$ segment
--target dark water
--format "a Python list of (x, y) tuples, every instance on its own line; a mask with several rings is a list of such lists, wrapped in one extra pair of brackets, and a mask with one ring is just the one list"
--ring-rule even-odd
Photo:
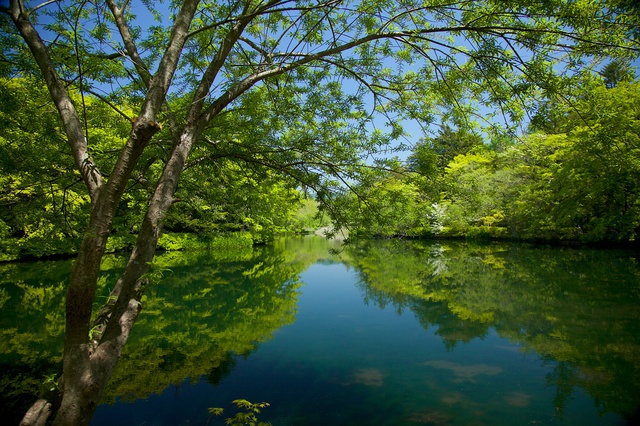
[[(230, 402), (239, 398), (271, 404), (258, 417), (275, 425), (611, 425), (632, 424), (640, 396), (640, 254), (634, 252), (447, 243), (376, 241), (345, 246), (318, 238), (280, 240), (275, 246), (237, 252), (160, 255), (156, 263), (155, 283), (148, 290), (143, 312), (93, 421), (93, 425), (221, 425), (238, 411)], [(1, 266), (0, 313), (3, 412), (18, 415), (59, 366), (61, 348), (63, 288), (68, 261)], [(115, 257), (106, 261), (100, 290), (106, 295), (123, 263)], [(211, 416), (209, 407), (225, 407), (222, 417)]]

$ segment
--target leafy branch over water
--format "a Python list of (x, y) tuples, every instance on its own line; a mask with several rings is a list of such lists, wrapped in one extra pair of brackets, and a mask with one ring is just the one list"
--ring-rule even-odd
[[(266, 402), (258, 403), (252, 403), (244, 399), (237, 399), (233, 401), (239, 410), (244, 410), (237, 413), (232, 417), (226, 419), (225, 424), (232, 426), (270, 426), (272, 423), (266, 423), (258, 420), (257, 416), (263, 408), (270, 406), (270, 404)], [(207, 410), (214, 415), (219, 416), (223, 414), (224, 408), (216, 408), (212, 407)]]

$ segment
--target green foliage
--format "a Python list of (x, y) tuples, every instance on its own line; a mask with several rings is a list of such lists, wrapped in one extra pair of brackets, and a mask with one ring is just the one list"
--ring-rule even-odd
[[(483, 142), (481, 137), (463, 128), (453, 129), (448, 125), (444, 123), (441, 127), (437, 136), (426, 139), (417, 145), (414, 149), (414, 153), (408, 158), (408, 163), (414, 166), (412, 170), (427, 175), (431, 174), (430, 171), (434, 166), (437, 170), (443, 170), (456, 156), (467, 154), (476, 147), (482, 146)], [(436, 157), (431, 160), (431, 156)]]
[(44, 382), (43, 382), (49, 389), (49, 391), (60, 390), (59, 383), (58, 379), (56, 378), (56, 374), (52, 374), (47, 376), (46, 375)]
[[(290, 225), (300, 204), (300, 190), (313, 192), (339, 226), (365, 210), (363, 232), (376, 235), (416, 235), (431, 231), (432, 212), (417, 207), (439, 203), (422, 195), (416, 181), (403, 182), (383, 160), (404, 147), (392, 143), (404, 135), (401, 120), (408, 118), (430, 123), (436, 114), (459, 127), (476, 128), (475, 116), (491, 127), (498, 113), (511, 124), (523, 120), (527, 103), (542, 91), (561, 94), (565, 76), (579, 74), (586, 64), (614, 55), (631, 57), (637, 49), (635, 10), (617, 1), (613, 8), (605, 0), (432, 2), (423, 0), (332, 2), (311, 6), (306, 2), (171, 2), (161, 7), (146, 1), (107, 5), (89, 2), (46, 2), (36, 6), (19, 0), (0, 6), (0, 69), (10, 76), (0, 93), (2, 141), (0, 180), (0, 219), (10, 230), (3, 257), (75, 253), (82, 238), (84, 250), (96, 250), (92, 256), (78, 256), (78, 271), (70, 282), (70, 294), (82, 295), (77, 323), (84, 336), (88, 325), (99, 263), (109, 234), (120, 236), (109, 247), (112, 251), (129, 245), (133, 235), (158, 235), (164, 225), (168, 231), (214, 234), (237, 231), (250, 232), (254, 241), (267, 242)], [(472, 165), (455, 175), (452, 194), (464, 200), (464, 177), (478, 178), (478, 189), (488, 182)], [(490, 228), (498, 224), (499, 209), (483, 199), (471, 199), (460, 208), (481, 208)], [(69, 380), (63, 403), (77, 406), (80, 385)], [(189, 246), (185, 239), (167, 236), (161, 244), (172, 249)], [(372, 199), (340, 197), (350, 186)], [(594, 236), (612, 227), (589, 219)], [(387, 176), (371, 178), (372, 166), (392, 171)], [(141, 250), (144, 265), (152, 260), (155, 250)], [(468, 148), (464, 145), (449, 147), (443, 158)], [(473, 227), (478, 219), (464, 212), (458, 215)], [(45, 79), (49, 95), (43, 94), (37, 74)], [(85, 351), (83, 344), (64, 351), (72, 357), (75, 350)], [(495, 108), (496, 114), (479, 114), (485, 107)], [(50, 107), (49, 96), (56, 102), (58, 114)], [(92, 415), (82, 404), (79, 415)], [(7, 89), (17, 82), (21, 93)], [(133, 12), (147, 15), (137, 20)], [(350, 214), (341, 217), (341, 206)]]
[[(275, 235), (289, 230), (294, 217), (300, 205), (300, 194), (290, 180), (282, 178), (262, 166), (246, 167), (223, 158), (216, 161), (200, 162), (183, 172), (181, 188), (176, 195), (182, 201), (175, 204), (168, 214), (165, 227), (168, 232), (187, 232), (203, 234), (216, 234), (232, 232), (250, 232), (258, 243), (272, 240)], [(237, 155), (232, 152), (220, 156)]]
[[(244, 410), (237, 413), (232, 417), (226, 419), (225, 424), (233, 426), (243, 426), (247, 425), (252, 426), (269, 426), (272, 424), (259, 421), (257, 417), (260, 413), (262, 409), (270, 406), (270, 404), (265, 402), (259, 403), (252, 403), (243, 399), (238, 399), (233, 401), (239, 410)], [(209, 408), (208, 411), (214, 415), (219, 416), (223, 414), (223, 408)]]
[(333, 219), (338, 223), (348, 228), (351, 236), (365, 237), (415, 236), (430, 232), (433, 224), (430, 213), (430, 209), (425, 207), (424, 198), (420, 193), (417, 184), (409, 180), (406, 174), (401, 171), (395, 171), (387, 173), (372, 173), (358, 184), (353, 186), (338, 199), (337, 203), (341, 216)]
[(567, 205), (579, 206), (574, 216), (567, 217), (566, 210), (557, 211), (557, 216), (562, 219), (568, 218), (571, 223), (581, 227), (585, 239), (593, 240), (634, 241), (640, 234), (640, 107), (640, 83), (629, 84), (621, 83), (612, 89), (600, 88), (594, 91), (591, 97), (583, 105), (587, 119), (586, 123), (578, 125), (567, 135), (573, 143), (567, 153), (566, 165), (558, 174), (560, 179), (566, 180), (565, 187), (558, 195), (567, 201)]
[[(66, 153), (66, 145), (55, 110), (41, 84), (35, 79), (3, 78), (0, 82), (0, 126), (3, 130), (0, 142), (0, 260), (72, 254), (76, 252), (84, 228), (87, 224), (90, 200), (76, 173), (71, 159)], [(197, 163), (183, 175), (183, 185), (177, 196), (183, 200), (169, 212), (166, 223), (167, 232), (160, 238), (159, 247), (165, 250), (181, 250), (198, 245), (205, 241), (211, 243), (230, 232), (249, 233), (256, 242), (271, 240), (277, 234), (291, 229), (301, 196), (291, 183), (263, 169), (248, 170), (228, 161)], [(166, 155), (160, 149), (147, 153), (132, 182), (132, 189), (122, 196), (106, 251), (113, 252), (131, 249), (135, 243), (137, 231), (149, 196), (149, 188), (144, 183), (157, 179), (160, 171), (158, 162)], [(89, 140), (92, 157), (103, 167), (110, 168), (115, 160), (114, 150), (121, 146), (130, 124), (122, 121), (120, 116), (91, 96), (85, 95), (83, 100), (88, 121), (101, 123), (92, 127)]]
[(511, 160), (524, 159), (527, 163), (527, 180), (522, 186), (519, 212), (522, 222), (529, 222), (529, 234), (537, 233), (550, 238), (563, 238), (587, 241), (636, 241), (639, 229), (638, 190), (640, 159), (638, 148), (638, 101), (640, 94), (640, 85), (636, 83), (621, 83), (614, 88), (609, 89), (601, 85), (592, 89), (573, 106), (581, 113), (564, 115), (564, 133), (555, 136), (533, 135), (527, 139), (528, 151), (516, 147), (511, 153), (517, 156)]
[(544, 114), (538, 114), (536, 127), (548, 131), (529, 134), (516, 141), (500, 142), (500, 148), (478, 144), (452, 158), (445, 156), (446, 166), (440, 173), (437, 159), (441, 157), (434, 145), (419, 144), (408, 161), (413, 173), (400, 174), (388, 172), (365, 184), (361, 191), (373, 213), (354, 209), (358, 202), (355, 197), (345, 198), (353, 212), (351, 225), (356, 231), (368, 229), (368, 235), (430, 235), (454, 237), (625, 243), (637, 241), (640, 230), (640, 97), (640, 84), (621, 82), (611, 89), (599, 82), (590, 80), (594, 83), (589, 85), (570, 103), (547, 103)]
[[(351, 182), (366, 181), (371, 162), (394, 153), (390, 143), (404, 134), (400, 122), (407, 117), (428, 124), (441, 117), (440, 134), (419, 143), (409, 161), (409, 169), (428, 178), (418, 183), (428, 206), (441, 202), (440, 171), (458, 155), (467, 153), (482, 142), (470, 129), (494, 128), (499, 115), (510, 128), (524, 117), (524, 108), (543, 91), (559, 98), (580, 85), (587, 60), (610, 62), (602, 71), (606, 81), (625, 81), (630, 74), (622, 67), (633, 57), (637, 39), (637, 9), (624, 2), (428, 2), (373, 2), (364, 2), (344, 7), (310, 9), (299, 3), (287, 15), (270, 3), (257, 13), (234, 4), (202, 5), (191, 25), (193, 33), (184, 47), (164, 109), (159, 118), (164, 128), (143, 152), (115, 214), (110, 251), (131, 248), (150, 194), (186, 123), (186, 116), (202, 76), (230, 32), (227, 19), (245, 22), (247, 38), (229, 38), (229, 53), (214, 67), (217, 71), (198, 117), (208, 117), (183, 171), (174, 206), (167, 214), (166, 228), (168, 232), (219, 233), (239, 230), (253, 233), (255, 241), (269, 241), (279, 232), (307, 227), (296, 218), (301, 189), (312, 193), (338, 223), (341, 214), (334, 200)], [(2, 259), (68, 253), (75, 251), (88, 219), (89, 200), (68, 153), (65, 134), (35, 69), (34, 63), (2, 8), (1, 35), (4, 78), (0, 95), (2, 114), (0, 219), (9, 229), (9, 238), (3, 238)], [(40, 8), (28, 17), (58, 36), (47, 47), (53, 64), (67, 84), (84, 126), (90, 155), (107, 177), (146, 95), (143, 82), (157, 67), (171, 32), (162, 13), (177, 14), (178, 3), (166, 5), (166, 12), (145, 1), (141, 8), (128, 4), (122, 9), (124, 19), (133, 19), (133, 10), (145, 16), (146, 27), (131, 26), (140, 60), (122, 61), (122, 41), (107, 8), (87, 3)], [(399, 233), (431, 232), (421, 219), (409, 211)], [(414, 197), (398, 188), (384, 191), (381, 198), (392, 203)], [(567, 69), (561, 78), (554, 73), (561, 64)], [(316, 59), (298, 52), (323, 52)], [(301, 44), (290, 53), (292, 39)], [(216, 109), (220, 104), (222, 113), (203, 114)], [(397, 222), (395, 215), (380, 215)], [(372, 232), (392, 233), (388, 228)]]
[(330, 226), (331, 222), (328, 216), (319, 210), (317, 201), (311, 198), (302, 199), (302, 203), (295, 216), (291, 221), (291, 225), (287, 227), (290, 230), (299, 233), (310, 233), (321, 228)]
[(78, 177), (73, 171), (73, 163), (64, 152), (65, 142), (59, 135), (59, 122), (53, 106), (39, 83), (33, 79), (13, 79), (1, 78), (0, 83), (0, 127), (3, 131), (0, 140), (0, 219), (2, 223), (3, 244), (2, 256), (9, 259), (21, 256), (37, 257), (49, 254), (58, 254), (75, 251), (79, 236), (86, 220), (87, 195), (82, 186), (77, 185)]
[(632, 82), (635, 78), (635, 73), (630, 64), (619, 59), (614, 59), (601, 70), (599, 74), (602, 76), (604, 84), (608, 88), (615, 88), (619, 83), (628, 82)]

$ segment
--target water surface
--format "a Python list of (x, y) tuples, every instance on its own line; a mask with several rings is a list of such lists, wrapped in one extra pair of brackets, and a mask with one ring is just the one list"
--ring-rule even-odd
[[(210, 416), (209, 407), (224, 407), (227, 417), (237, 412), (230, 401), (240, 398), (271, 404), (258, 417), (275, 425), (498, 425), (502, 424), (607, 425), (627, 424), (640, 400), (640, 298), (638, 252), (524, 247), (514, 245), (375, 241), (347, 246), (317, 238), (280, 240), (275, 246), (237, 252), (161, 255), (156, 263), (156, 283), (148, 290), (142, 314), (92, 424), (97, 425), (139, 425), (224, 424), (224, 417)], [(28, 374), (33, 387), (59, 362), (59, 309), (64, 266), (45, 262), (30, 267), (48, 267), (52, 276), (49, 284), (18, 270), (11, 272), (24, 280), (3, 281), (2, 333), (6, 336), (0, 355), (7, 375), (3, 405), (20, 406), (15, 401), (29, 393), (16, 384)], [(104, 266), (104, 295), (121, 266), (116, 259)], [(21, 315), (32, 324), (15, 324)]]

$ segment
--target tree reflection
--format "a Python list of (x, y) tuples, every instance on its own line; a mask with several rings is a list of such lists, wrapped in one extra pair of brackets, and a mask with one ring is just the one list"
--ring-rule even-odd
[(154, 264), (156, 270), (163, 271), (160, 283), (148, 289), (143, 312), (133, 332), (132, 337), (108, 386), (104, 401), (114, 401), (116, 397), (129, 399), (142, 398), (161, 391), (171, 384), (178, 384), (189, 377), (193, 380), (205, 375), (211, 383), (218, 384), (233, 370), (236, 355), (247, 356), (262, 342), (271, 338), (275, 330), (294, 321), (299, 285), (299, 274), (309, 266), (308, 251), (301, 257), (298, 250), (286, 250), (282, 247), (260, 247), (233, 254), (203, 254), (201, 258), (195, 259), (177, 254), (166, 254), (172, 257), (160, 256)]
[[(523, 351), (539, 354), (542, 363), (551, 367), (546, 382), (555, 389), (555, 414), (562, 418), (566, 406), (579, 388), (589, 393), (600, 411), (631, 415), (640, 396), (640, 275), (637, 258), (630, 252), (520, 247), (498, 244), (438, 243), (390, 241), (374, 241), (349, 244), (340, 251), (340, 260), (357, 272), (359, 285), (366, 303), (412, 313), (424, 329), (432, 329), (450, 352), (471, 340), (485, 337), (494, 332), (521, 346)], [(329, 255), (329, 243), (321, 239), (288, 239), (271, 246), (213, 253), (207, 252), (166, 253), (157, 257), (141, 315), (105, 395), (105, 402), (143, 398), (199, 376), (218, 386), (234, 369), (237, 356), (248, 356), (277, 330), (295, 319), (300, 273), (316, 262), (331, 263), (338, 259)], [(48, 375), (56, 373), (62, 349), (58, 344), (64, 325), (62, 313), (64, 285), (69, 261), (0, 265), (1, 286), (0, 291), (0, 364), (3, 368), (0, 391), (5, 412), (22, 414)], [(105, 260), (100, 290), (106, 297), (123, 263), (116, 257)], [(354, 381), (379, 384), (379, 370), (358, 369)], [(513, 407), (523, 403), (524, 396), (516, 393), (510, 396)], [(451, 370), (453, 364), (437, 364), (430, 367)]]
[(349, 261), (359, 274), (365, 299), (383, 307), (392, 303), (399, 311), (410, 309), (425, 329), (434, 327), (447, 349), (452, 350), (460, 343), (483, 337), (493, 328), (501, 336), (521, 345), (523, 350), (537, 353), (545, 360), (555, 361), (553, 371), (547, 378), (548, 384), (556, 388), (555, 403), (557, 414), (561, 416), (576, 387), (586, 389), (602, 412), (612, 412), (627, 416), (632, 414), (640, 397), (640, 296), (637, 284), (640, 280), (637, 257), (630, 252), (580, 249), (536, 248), (498, 244), (438, 243), (383, 241), (370, 241), (347, 246)]
[[(303, 239), (290, 239), (272, 246), (224, 250), (215, 252), (170, 252), (157, 256), (150, 275), (150, 285), (143, 300), (143, 310), (124, 352), (105, 392), (103, 402), (113, 402), (117, 398), (128, 401), (158, 393), (172, 384), (178, 385), (188, 378), (206, 377), (210, 383), (219, 384), (234, 368), (236, 355), (247, 356), (278, 329), (294, 320), (299, 286), (299, 274), (318, 259), (327, 256), (329, 244), (320, 240), (313, 243)], [(0, 296), (3, 306), (0, 316), (0, 363), (4, 371), (0, 384), (3, 399), (0, 403), (5, 410), (16, 415), (15, 424), (44, 385), (45, 376), (56, 374), (55, 366), (59, 365), (62, 349), (59, 345), (64, 328), (63, 308), (65, 281), (71, 263), (67, 261), (0, 265), (2, 276)], [(124, 263), (119, 257), (109, 257), (103, 263), (99, 291), (106, 297)]]

